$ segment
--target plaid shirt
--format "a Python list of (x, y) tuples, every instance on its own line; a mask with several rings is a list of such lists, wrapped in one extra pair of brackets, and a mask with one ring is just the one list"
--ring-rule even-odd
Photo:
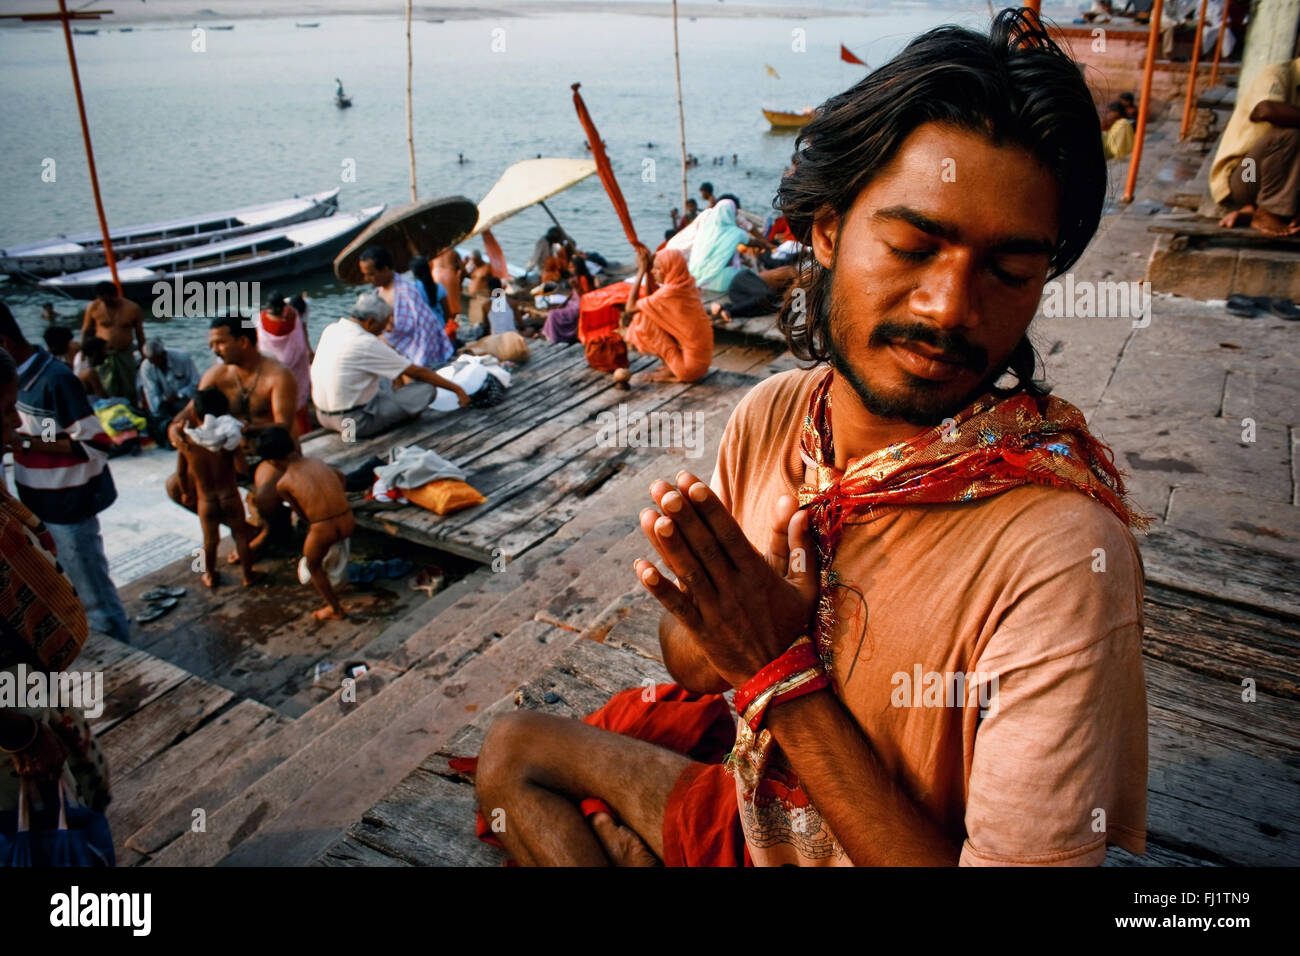
[(434, 369), (445, 364), (453, 356), (454, 348), (436, 314), (414, 282), (400, 275), (394, 275), (393, 328), (385, 337), (388, 344), (416, 365)]

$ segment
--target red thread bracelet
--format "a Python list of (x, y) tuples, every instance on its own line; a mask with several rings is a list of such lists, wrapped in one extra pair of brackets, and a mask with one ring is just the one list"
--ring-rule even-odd
[(794, 675), (811, 668), (820, 667), (820, 659), (812, 642), (805, 636), (800, 636), (783, 654), (760, 670), (735, 693), (734, 703), (737, 713), (743, 715), (753, 701), (770, 688)]

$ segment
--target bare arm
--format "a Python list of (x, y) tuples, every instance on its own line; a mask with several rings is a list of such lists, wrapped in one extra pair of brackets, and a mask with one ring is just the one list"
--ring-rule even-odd
[(84, 348), (86, 344), (93, 335), (95, 328), (95, 322), (92, 311), (96, 303), (92, 301), (86, 308), (83, 314), (83, 319), (81, 327), (81, 348)]
[(468, 404), (470, 398), (459, 385), (442, 377), (428, 369), (417, 365), (410, 365), (404, 370), (403, 375), (431, 385), (435, 387), (451, 391), (458, 395), (462, 407)]
[(142, 355), (146, 341), (146, 337), (143, 322), (143, 314), (141, 309), (135, 304), (133, 325), (139, 349)]
[(904, 866), (955, 866), (961, 851), (891, 778), (855, 722), (828, 688), (768, 709), (765, 721), (813, 802), (855, 865)]

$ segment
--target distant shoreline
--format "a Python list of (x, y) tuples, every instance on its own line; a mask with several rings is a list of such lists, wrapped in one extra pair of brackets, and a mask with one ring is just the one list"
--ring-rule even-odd
[[(99, 21), (87, 20), (74, 25), (79, 29), (102, 29), (109, 32), (119, 26), (148, 23), (197, 25), (206, 27), (244, 20), (269, 19), (291, 19), (307, 23), (341, 16), (404, 17), (403, 0), (387, 0), (383, 3), (367, 3), (362, 0), (168, 0), (151, 0), (146, 4), (119, 2), (112, 4), (115, 13)], [(418, 22), (546, 16), (556, 14), (603, 14), (663, 17), (672, 16), (671, 3), (661, 2), (600, 3), (589, 0), (559, 0), (543, 3), (526, 0), (507, 0), (480, 7), (419, 3), (413, 7), (413, 19)], [(816, 19), (830, 17), (870, 17), (901, 8), (885, 8), (881, 10), (790, 8), (775, 2), (769, 4), (706, 2), (679, 3), (679, 18), (731, 19), (756, 16), (786, 19)], [(57, 27), (57, 23), (43, 22), (30, 24), (15, 20), (0, 20), (0, 26)], [(0, 3), (1, 13), (19, 12), (29, 8), (19, 0)], [(93, 7), (106, 8), (107, 0)]]

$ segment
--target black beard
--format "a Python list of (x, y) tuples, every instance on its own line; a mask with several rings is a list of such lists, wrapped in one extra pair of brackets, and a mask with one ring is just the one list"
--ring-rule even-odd
[[(948, 383), (933, 381), (910, 375), (902, 394), (891, 396), (876, 391), (858, 375), (846, 357), (837, 333), (844, 325), (838, 321), (832, 292), (828, 341), (828, 359), (833, 369), (849, 383), (868, 412), (880, 418), (902, 421), (918, 427), (933, 427), (954, 416), (992, 388), (1009, 367), (1009, 361), (989, 371), (974, 388), (957, 399), (945, 399), (941, 393)], [(922, 325), (909, 325), (886, 319), (874, 329), (868, 343), (869, 347), (880, 348), (894, 341), (920, 341), (960, 357), (968, 367), (977, 370), (987, 367), (987, 352), (957, 335), (936, 332)]]

